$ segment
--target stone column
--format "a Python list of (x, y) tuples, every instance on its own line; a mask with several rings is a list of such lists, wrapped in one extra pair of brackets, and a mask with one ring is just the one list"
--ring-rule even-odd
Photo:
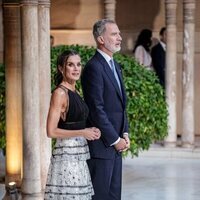
[(116, 0), (106, 0), (104, 1), (105, 7), (105, 11), (104, 15), (106, 19), (108, 19), (115, 20), (115, 16), (116, 6)]
[(20, 11), (20, 7), (17, 1), (11, 1), (3, 4), (4, 14), (4, 30), (5, 52), (5, 65), (6, 87), (6, 185), (10, 182), (15, 181), (19, 187), (21, 183), (22, 169), (22, 96), (21, 75), (22, 71), (21, 66), (21, 42)]
[(177, 0), (165, 0), (166, 13), (166, 17), (167, 39), (166, 60), (166, 98), (168, 106), (168, 110), (169, 114), (168, 119), (168, 135), (165, 141), (165, 145), (167, 146), (174, 147), (176, 146), (177, 136), (177, 117), (176, 108), (177, 96), (176, 92), (177, 88), (177, 77), (176, 79), (177, 73), (177, 48), (176, 41), (177, 43), (176, 36), (176, 16), (177, 4)]
[(3, 15), (2, 8), (3, 8), (2, 4), (2, 0), (0, 0), (0, 64), (3, 63), (3, 46), (4, 48), (3, 39)]
[(39, 0), (38, 14), (39, 18), (39, 68), (40, 90), (40, 132), (41, 142), (40, 140), (41, 148), (41, 171), (42, 189), (44, 189), (45, 188), (48, 169), (49, 168), (51, 152), (51, 139), (47, 138), (46, 127), (46, 121), (49, 107), (51, 91), (51, 87), (50, 54), (50, 12), (49, 14), (50, 6), (50, 1), (48, 0)]
[(39, 84), (39, 70), (38, 47), (38, 0), (21, 0), (21, 11), (22, 33), (22, 64), (23, 68), (22, 79), (23, 88), (22, 86), (23, 98), (23, 138), (24, 166), (24, 171), (22, 183), (22, 187), (23, 199), (28, 199), (31, 197), (35, 196), (35, 199), (39, 200), (42, 190), (41, 185), (40, 150), (40, 103), (39, 99), (40, 95)]
[(182, 117), (183, 115), (182, 136), (182, 143), (183, 147), (189, 147), (193, 146), (194, 142), (195, 125), (194, 120), (195, 122), (194, 114), (195, 116), (194, 109), (194, 56), (194, 51), (195, 45), (194, 47), (195, 29), (195, 23), (194, 19), (195, 15), (195, 0), (183, 0), (183, 11), (184, 31), (183, 52), (183, 105), (183, 112)]

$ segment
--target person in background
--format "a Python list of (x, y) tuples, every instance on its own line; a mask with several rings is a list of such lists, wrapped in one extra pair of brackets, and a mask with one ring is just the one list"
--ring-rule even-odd
[(149, 69), (152, 69), (152, 59), (150, 53), (150, 49), (152, 42), (152, 31), (148, 29), (143, 29), (139, 34), (134, 47), (133, 51), (135, 59), (140, 63), (138, 64), (140, 64)]
[(84, 68), (81, 80), (84, 98), (89, 108), (89, 120), (88, 122), (90, 126), (94, 126), (99, 128), (101, 132), (101, 136), (99, 140), (89, 141), (89, 146), (91, 158), (88, 162), (95, 194), (92, 199), (95, 200), (121, 200), (122, 163), (122, 151), (126, 151), (130, 146), (130, 142), (128, 134), (128, 122), (126, 114), (126, 96), (122, 78), (121, 70), (119, 65), (113, 58), (113, 54), (121, 49), (121, 42), (122, 40), (118, 26), (113, 20), (103, 19), (96, 22), (93, 27), (93, 35), (97, 45), (97, 50), (95, 54), (88, 62)]
[(166, 28), (164, 27), (162, 27), (159, 34), (160, 36), (160, 40), (158, 44), (153, 47), (151, 51), (152, 61), (153, 66), (156, 73), (159, 79), (161, 85), (165, 88), (165, 67), (166, 45)]
[(86, 128), (86, 122), (88, 114), (88, 107), (76, 91), (75, 87), (76, 81), (80, 78), (81, 70), (81, 59), (78, 53), (72, 50), (66, 50), (58, 58), (57, 62), (56, 87), (52, 94), (47, 121), (47, 135), (51, 138), (56, 138), (56, 143), (52, 154), (46, 186), (44, 199), (47, 200), (65, 199), (70, 200), (79, 199), (84, 200), (88, 200), (92, 199), (93, 189), (88, 167), (86, 160), (90, 158), (87, 140), (98, 140), (100, 136), (100, 130), (94, 127), (90, 128)]

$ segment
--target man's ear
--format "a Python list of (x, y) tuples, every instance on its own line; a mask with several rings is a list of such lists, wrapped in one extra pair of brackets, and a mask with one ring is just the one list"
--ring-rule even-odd
[(100, 44), (104, 44), (104, 38), (101, 36), (100, 35), (97, 39), (97, 40)]

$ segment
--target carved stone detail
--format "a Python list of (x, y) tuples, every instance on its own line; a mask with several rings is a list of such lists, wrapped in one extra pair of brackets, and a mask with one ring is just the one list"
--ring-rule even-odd
[(38, 4), (42, 6), (50, 7), (50, 0), (38, 0)]
[(166, 23), (167, 25), (171, 24), (175, 25), (176, 23), (176, 14), (177, 4), (177, 0), (167, 0), (165, 1), (166, 11)]
[(38, 5), (38, 0), (21, 0), (20, 2), (23, 6), (34, 5)]
[(195, 14), (195, 1), (193, 0), (184, 0), (183, 3), (183, 9), (184, 17), (183, 15), (184, 19), (184, 23), (196, 23), (194, 22)]
[(106, 19), (110, 19), (115, 20), (115, 16), (116, 6), (116, 0), (106, 0), (104, 1), (105, 7), (105, 17)]

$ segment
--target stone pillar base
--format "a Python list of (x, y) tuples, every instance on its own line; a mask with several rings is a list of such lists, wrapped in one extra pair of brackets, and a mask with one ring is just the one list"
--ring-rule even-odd
[(22, 194), (22, 199), (25, 200), (44, 200), (44, 195), (41, 193), (36, 193), (38, 194), (33, 194), (29, 195), (25, 194)]
[(26, 200), (44, 200), (44, 194), (42, 193), (29, 194), (25, 194), (21, 193), (18, 189), (18, 193), (16, 194), (9, 194), (8, 190), (2, 200), (12, 200), (10, 199), (15, 200), (23, 200), (21, 199)]
[(165, 140), (164, 145), (164, 147), (174, 148), (178, 145), (177, 144), (176, 142), (166, 142)]
[(27, 177), (29, 178), (23, 178), (22, 184), (21, 188), (22, 194), (27, 195), (36, 194), (40, 194), (41, 192), (41, 180), (37, 179), (38, 180), (31, 179), (31, 177)]
[(194, 148), (194, 144), (184, 142), (183, 141), (181, 146), (184, 148), (192, 148), (190, 149)]
[(19, 192), (18, 192), (15, 194), (9, 194), (7, 191), (6, 193), (2, 200), (13, 200), (11, 199), (16, 200), (22, 200), (22, 198)]

